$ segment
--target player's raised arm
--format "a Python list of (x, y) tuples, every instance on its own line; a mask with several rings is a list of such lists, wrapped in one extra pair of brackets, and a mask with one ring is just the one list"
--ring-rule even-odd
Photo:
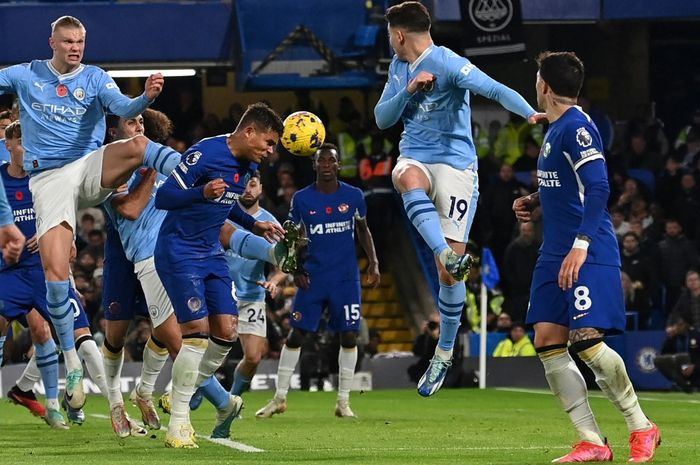
[(158, 173), (153, 169), (145, 169), (143, 175), (137, 174), (137, 181), (133, 189), (121, 195), (115, 195), (109, 200), (115, 211), (128, 220), (132, 221), (136, 220), (149, 202)]
[(122, 93), (117, 85), (111, 77), (105, 72), (100, 80), (98, 90), (98, 97), (103, 106), (111, 113), (119, 116), (123, 118), (132, 118), (142, 114), (160, 93), (158, 89), (162, 89), (162, 83), (148, 85), (154, 75), (147, 80), (146, 91), (142, 94), (134, 98), (130, 98)]
[(377, 126), (381, 129), (389, 128), (398, 122), (405, 107), (412, 95), (405, 86), (399, 88), (395, 81), (399, 81), (395, 73), (394, 61), (389, 69), (388, 80), (381, 96), (374, 109), (374, 113)]

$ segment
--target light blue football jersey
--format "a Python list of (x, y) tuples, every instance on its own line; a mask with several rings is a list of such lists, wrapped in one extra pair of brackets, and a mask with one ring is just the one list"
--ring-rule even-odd
[[(576, 237), (584, 225), (584, 214), (587, 192), (596, 185), (603, 189), (606, 201), (609, 194), (607, 169), (605, 163), (602, 140), (594, 123), (579, 107), (571, 107), (558, 119), (549, 126), (538, 160), (537, 167), (540, 201), (543, 212), (543, 241), (540, 251), (540, 261), (561, 261), (570, 251)], [(601, 265), (620, 266), (619, 250), (610, 215), (603, 201), (596, 224), (585, 225), (592, 230), (586, 234), (591, 237), (592, 242), (588, 249), (586, 262)]]
[(23, 135), (22, 141), (25, 149), (24, 167), (31, 175), (43, 170), (61, 167), (93, 151), (102, 146), (106, 129), (105, 116), (107, 112), (126, 118), (132, 118), (142, 113), (150, 103), (144, 94), (132, 99), (122, 94), (114, 80), (103, 70), (95, 66), (81, 65), (73, 72), (60, 75), (48, 60), (35, 60), (30, 63), (19, 64), (0, 70), (0, 93), (15, 93), (20, 101), (20, 118)]
[[(112, 197), (108, 198), (103, 205), (118, 233), (127, 259), (134, 263), (153, 257), (155, 246), (161, 225), (167, 213), (165, 210), (155, 209), (155, 197), (157, 190), (165, 181), (167, 177), (159, 173), (154, 184), (151, 196), (147, 204), (137, 219), (133, 221), (129, 220), (118, 214), (111, 204)], [(134, 189), (142, 178), (140, 170), (136, 170), (128, 182), (129, 190)]]
[[(249, 302), (260, 302), (265, 300), (265, 289), (258, 285), (257, 282), (266, 280), (265, 271), (266, 262), (255, 259), (247, 259), (237, 254), (228, 248), (225, 255), (229, 270), (229, 275), (234, 283), (236, 292), (236, 299)], [(279, 224), (277, 220), (266, 210), (261, 208), (252, 216), (258, 221), (269, 221)], [(229, 220), (226, 220), (237, 228), (245, 229), (239, 225)]]
[(12, 224), (14, 223), (14, 216), (6, 195), (4, 184), (1, 177), (0, 179), (0, 227)]
[[(412, 64), (394, 57), (389, 67), (388, 80), (375, 110), (375, 117), (378, 128), (383, 129), (392, 126), (401, 119), (404, 125), (399, 147), (401, 155), (427, 164), (442, 163), (460, 170), (477, 167), (477, 158), (472, 136), (471, 124), (470, 91), (496, 101), (507, 109), (525, 118), (536, 112), (518, 93), (494, 80), (481, 71), (467, 59), (447, 48), (432, 45)], [(409, 81), (417, 76), (422, 71), (431, 72), (436, 78), (431, 89), (410, 94), (406, 89)]]

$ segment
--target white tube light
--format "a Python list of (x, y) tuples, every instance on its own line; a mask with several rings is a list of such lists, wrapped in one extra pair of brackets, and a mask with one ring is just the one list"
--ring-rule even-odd
[(147, 70), (139, 69), (119, 69), (106, 71), (110, 76), (114, 78), (148, 77), (153, 74), (160, 73), (165, 77), (187, 77), (196, 75), (196, 70), (191, 68), (186, 68), (182, 69), (163, 69), (159, 70), (151, 69)]

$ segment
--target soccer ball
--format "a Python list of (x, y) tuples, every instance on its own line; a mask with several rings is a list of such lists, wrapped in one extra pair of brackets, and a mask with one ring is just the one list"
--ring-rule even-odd
[(284, 121), (284, 131), (281, 140), (284, 148), (294, 155), (299, 156), (312, 156), (324, 142), (326, 133), (324, 124), (319, 117), (312, 113), (305, 111), (300, 111), (290, 114)]

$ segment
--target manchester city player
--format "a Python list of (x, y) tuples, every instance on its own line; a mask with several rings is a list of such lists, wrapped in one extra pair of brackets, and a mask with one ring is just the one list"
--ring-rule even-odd
[[(134, 316), (132, 310), (136, 308), (133, 277), (138, 279), (148, 307), (148, 314), (153, 324), (153, 332), (144, 349), (142, 369), (140, 379), (130, 396), (131, 401), (139, 408), (145, 425), (152, 429), (160, 429), (160, 420), (154, 407), (152, 397), (155, 382), (169, 354), (175, 358), (180, 348), (181, 336), (170, 301), (156, 271), (153, 257), (156, 239), (166, 212), (155, 208), (155, 193), (166, 177), (152, 169), (143, 169), (135, 172), (127, 184), (127, 189), (111, 196), (103, 205), (112, 225), (116, 229), (121, 247), (111, 244), (106, 276), (110, 281), (107, 288), (119, 287), (120, 292), (124, 284), (129, 292), (124, 293), (132, 300), (123, 301), (123, 306), (118, 302), (119, 297), (109, 296), (110, 306), (106, 313), (110, 315), (107, 325), (106, 339), (103, 351), (108, 379), (109, 398), (113, 424), (121, 425), (120, 430), (123, 436), (129, 435), (129, 427), (124, 410), (123, 401), (119, 387), (119, 379), (123, 362), (123, 348), (129, 321), (124, 319)], [(144, 133), (147, 120), (151, 129), (149, 136), (158, 140), (167, 139), (173, 124), (163, 112), (147, 109), (144, 114), (133, 118), (108, 117), (108, 139), (121, 140)], [(131, 266), (123, 265), (116, 249), (120, 249)]]
[(20, 118), (25, 130), (25, 168), (30, 174), (30, 188), (34, 197), (40, 253), (47, 280), (47, 300), (52, 320), (62, 346), (67, 369), (66, 391), (69, 404), (78, 409), (86, 402), (82, 386), (82, 368), (76, 352), (72, 332), (73, 323), (69, 306), (69, 255), (75, 230), (77, 208), (100, 204), (111, 191), (127, 181), (134, 170), (144, 164), (168, 175), (181, 158), (177, 152), (139, 136), (102, 147), (106, 111), (125, 117), (139, 115), (161, 92), (164, 81), (161, 74), (152, 75), (146, 80), (144, 94), (132, 99), (124, 96), (111, 78), (102, 69), (82, 64), (86, 32), (79, 20), (70, 16), (64, 16), (54, 21), (49, 42), (54, 54), (50, 60), (36, 60), (0, 70), (0, 93), (12, 92), (18, 95), (21, 109)]
[(303, 223), (309, 238), (308, 256), (305, 266), (307, 271), (295, 273), (295, 282), (299, 288), (293, 306), (291, 322), (292, 329), (282, 350), (278, 366), (276, 394), (270, 402), (256, 412), (256, 417), (265, 418), (287, 410), (286, 400), (291, 377), (299, 360), (301, 345), (307, 332), (316, 332), (323, 312), (326, 308), (330, 316), (329, 329), (340, 333), (339, 370), (339, 383), (335, 414), (340, 417), (355, 417), (349, 403), (349, 394), (357, 361), (357, 349), (356, 340), (361, 318), (361, 295), (359, 270), (357, 264), (355, 245), (355, 229), (369, 261), (368, 271), (368, 284), (377, 287), (380, 281), (378, 262), (371, 234), (366, 222), (366, 206), (362, 191), (338, 180), (338, 150), (333, 144), (323, 144), (314, 156), (314, 168), (316, 172), (316, 182), (296, 193), (293, 198), (289, 217), (296, 223)]
[(513, 208), (519, 220), (529, 222), (531, 209), (540, 204), (543, 211), (544, 238), (533, 276), (527, 322), (535, 326), (535, 348), (543, 364), (549, 385), (570, 417), (580, 437), (572, 452), (556, 460), (556, 463), (612, 461), (612, 451), (596, 422), (588, 402), (585, 381), (568, 352), (567, 343), (594, 372), (597, 384), (624, 417), (630, 432), (630, 462), (650, 462), (661, 440), (659, 430), (643, 413), (621, 357), (602, 341), (606, 333), (622, 332), (626, 324), (621, 282), (619, 248), (607, 208), (609, 188), (602, 141), (595, 125), (576, 103), (584, 78), (584, 64), (571, 52), (544, 52), (538, 58), (539, 69), (536, 85), (538, 106), (545, 111), (550, 124), (537, 162), (539, 192), (515, 200)]
[(454, 343), (459, 326), (466, 289), (463, 280), (467, 277), (472, 259), (465, 252), (471, 226), (477, 206), (478, 193), (477, 159), (471, 131), (470, 91), (497, 101), (507, 109), (534, 123), (541, 117), (518, 93), (490, 78), (469, 61), (446, 48), (434, 45), (430, 33), (431, 21), (427, 10), (420, 2), (410, 1), (389, 8), (386, 13), (390, 43), (395, 53), (389, 69), (389, 77), (374, 113), (379, 129), (385, 129), (402, 120), (404, 127), (399, 147), (401, 155), (392, 173), (394, 186), (401, 193), (406, 214), (434, 254), (440, 280), (438, 305), (441, 317), (439, 341), (433, 358), (424, 376), (418, 382), (418, 393), (423, 396), (430, 396), (440, 388), (451, 362)]
[[(259, 103), (249, 106), (233, 133), (204, 139), (187, 150), (181, 162), (158, 191), (155, 201), (156, 208), (169, 210), (159, 232), (155, 252), (156, 268), (173, 305), (183, 338), (182, 346), (173, 366), (171, 417), (165, 442), (167, 447), (182, 448), (195, 448), (194, 433), (189, 420), (189, 402), (196, 388), (222, 364), (237, 336), (237, 309), (231, 293), (232, 285), (219, 237), (220, 229), (227, 217), (249, 230), (272, 239), (284, 236), (284, 231), (275, 223), (259, 221), (244, 212), (236, 201), (260, 162), (272, 152), (283, 130), (279, 116), (265, 104)], [(235, 418), (243, 404), (239, 396), (230, 396), (229, 408), (219, 410), (217, 424)]]

